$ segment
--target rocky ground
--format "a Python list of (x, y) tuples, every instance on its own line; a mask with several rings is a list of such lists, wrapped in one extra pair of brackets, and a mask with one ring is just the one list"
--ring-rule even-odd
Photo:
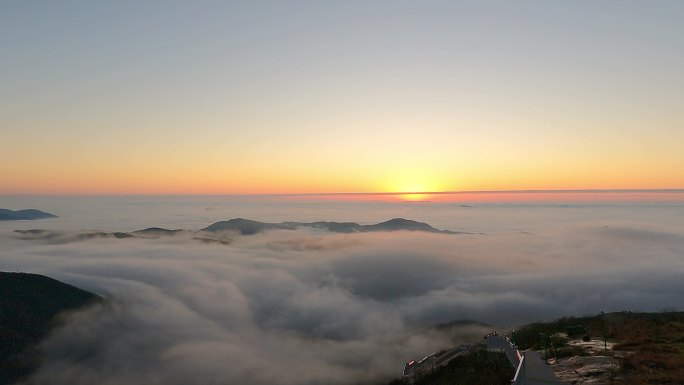
[[(559, 358), (553, 358), (548, 361), (559, 380), (569, 384), (609, 384), (619, 380), (617, 373), (620, 366), (620, 358), (623, 358), (628, 352), (613, 350), (615, 343), (594, 339), (587, 341), (580, 339), (569, 339), (567, 345), (571, 347), (582, 349), (587, 355), (577, 355), (569, 357)], [(558, 336), (564, 338), (568, 338), (566, 334), (562, 334)]]
[[(546, 348), (545, 352), (550, 357), (548, 361), (559, 380), (569, 384), (628, 384), (632, 385), (663, 384), (684, 385), (684, 312), (664, 311), (657, 313), (640, 313), (624, 312), (604, 314), (590, 317), (564, 318), (553, 322), (530, 324), (516, 332), (519, 348), (541, 350)], [(582, 332), (570, 335), (563, 330), (576, 332), (579, 328)], [(603, 339), (604, 334), (607, 338), (607, 342)]]

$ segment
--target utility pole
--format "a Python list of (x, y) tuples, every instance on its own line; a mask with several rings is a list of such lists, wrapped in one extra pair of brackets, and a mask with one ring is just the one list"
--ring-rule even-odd
[(607, 351), (606, 329), (606, 317), (604, 312), (602, 310), (601, 313), (603, 324), (603, 331), (604, 347), (604, 351)]

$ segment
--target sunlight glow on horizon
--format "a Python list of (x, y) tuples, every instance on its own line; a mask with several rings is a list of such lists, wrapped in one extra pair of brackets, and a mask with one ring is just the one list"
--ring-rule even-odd
[[(420, 204), (443, 203), (468, 204), (497, 203), (576, 203), (607, 203), (614, 204), (635, 202), (672, 203), (684, 203), (684, 189), (661, 189), (657, 190), (641, 189), (631, 189), (619, 190), (511, 190), (489, 191), (435, 191), (413, 192), (366, 192), (288, 193), (235, 194), (167, 194), (163, 193), (139, 194), (28, 194), (34, 196), (48, 195), (65, 197), (72, 196), (95, 197), (101, 196), (142, 197), (187, 197), (191, 196), (202, 197), (241, 197), (247, 199), (272, 199), (290, 201), (294, 203), (323, 201), (350, 202), (364, 202)], [(23, 194), (11, 194), (7, 196), (27, 196)]]

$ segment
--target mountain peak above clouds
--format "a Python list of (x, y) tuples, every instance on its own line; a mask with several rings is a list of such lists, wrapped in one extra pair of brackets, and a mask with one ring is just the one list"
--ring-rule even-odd
[(320, 229), (337, 233), (377, 232), (384, 231), (418, 231), (435, 233), (454, 234), (458, 233), (446, 230), (440, 230), (433, 227), (426, 223), (416, 221), (402, 218), (396, 218), (376, 224), (367, 225), (363, 225), (353, 222), (333, 222), (329, 221), (309, 222), (292, 222), (292, 221), (277, 223), (262, 222), (240, 218), (236, 218), (225, 221), (220, 221), (202, 229), (202, 231), (215, 232), (229, 231), (238, 232), (243, 235), (251, 235), (270, 230), (293, 230), (299, 228), (307, 228)]
[(4, 209), (0, 209), (0, 220), (32, 220), (49, 218), (53, 218), (57, 217), (56, 215), (35, 209), (14, 210)]

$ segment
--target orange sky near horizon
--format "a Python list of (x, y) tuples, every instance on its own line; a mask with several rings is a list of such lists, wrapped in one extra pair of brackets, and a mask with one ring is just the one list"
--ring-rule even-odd
[[(176, 162), (140, 166), (130, 160), (122, 159), (109, 167), (101, 161), (78, 167), (64, 166), (57, 160), (52, 164), (32, 164), (25, 160), (21, 168), (5, 162), (0, 168), (3, 179), (0, 194), (65, 194), (69, 195), (88, 194), (100, 195), (117, 194), (281, 194), (414, 192), (465, 191), (621, 189), (668, 189), (684, 187), (684, 174), (661, 164), (652, 167), (643, 174), (635, 174), (635, 166), (628, 161), (622, 162), (623, 170), (610, 163), (593, 162), (560, 164), (540, 164), (527, 166), (508, 163), (504, 160), (497, 166), (482, 167), (476, 164), (452, 165), (437, 164), (433, 167), (373, 167), (372, 162), (350, 166), (325, 164), (305, 166), (280, 162), (266, 162), (249, 166), (245, 164), (239, 167)], [(667, 172), (656, 172), (667, 168)]]

